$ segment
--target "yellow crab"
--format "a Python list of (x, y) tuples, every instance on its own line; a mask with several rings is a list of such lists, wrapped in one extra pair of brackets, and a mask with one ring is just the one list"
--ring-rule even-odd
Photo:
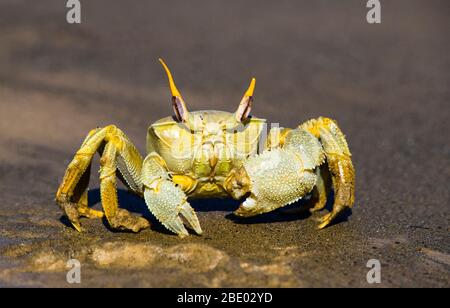
[[(129, 139), (120, 129), (113, 125), (91, 130), (69, 165), (55, 198), (77, 231), (82, 231), (79, 217), (97, 218), (105, 215), (112, 228), (137, 232), (149, 226), (149, 222), (143, 218), (134, 216), (125, 210), (118, 207), (116, 176), (120, 178), (131, 191), (144, 198), (151, 213), (168, 229), (182, 237), (189, 234), (182, 221), (181, 214), (197, 234), (203, 233), (198, 218), (188, 202), (188, 198), (229, 197), (245, 200), (235, 212), (237, 216), (247, 217), (271, 211), (295, 202), (312, 192), (310, 211), (318, 211), (325, 207), (330, 188), (334, 188), (335, 198), (332, 211), (321, 218), (320, 228), (326, 227), (344, 210), (354, 205), (354, 170), (349, 149), (344, 136), (334, 120), (322, 117), (310, 120), (293, 129), (275, 127), (271, 129), (263, 146), (261, 144), (266, 126), (265, 120), (250, 116), (255, 82), (253, 78), (235, 113), (220, 111), (207, 111), (189, 112), (166, 64), (160, 59), (169, 81), (175, 115), (159, 120), (149, 127), (147, 137), (147, 155), (144, 160)], [(103, 212), (88, 208), (87, 193), (91, 162), (96, 151), (101, 154), (100, 187)]]

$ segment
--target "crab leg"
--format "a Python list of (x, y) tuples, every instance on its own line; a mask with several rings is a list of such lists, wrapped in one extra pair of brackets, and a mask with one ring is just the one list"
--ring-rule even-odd
[(345, 137), (334, 120), (327, 118), (317, 118), (304, 123), (301, 127), (320, 139), (324, 150), (331, 175), (333, 186), (335, 193), (335, 199), (332, 211), (321, 219), (321, 223), (319, 229), (326, 227), (340, 214), (345, 210), (352, 207), (354, 202), (355, 171), (351, 159), (351, 155)]
[(90, 218), (92, 219), (97, 218), (101, 218), (104, 216), (102, 211), (93, 210), (88, 207), (88, 187), (90, 175), (91, 165), (90, 163), (89, 165), (85, 172), (84, 172), (75, 188), (71, 199), (74, 201), (74, 204), (77, 204), (77, 209), (80, 216)]
[(121, 230), (129, 230), (134, 232), (138, 232), (141, 230), (149, 227), (148, 221), (143, 218), (133, 216), (127, 211), (118, 207), (116, 179), (117, 163), (116, 164), (117, 150), (116, 142), (108, 142), (101, 159), (100, 184), (101, 198), (106, 217), (111, 227)]
[(131, 216), (126, 210), (118, 209), (116, 186), (116, 169), (118, 168), (128, 187), (136, 193), (142, 193), (142, 184), (140, 179), (142, 159), (138, 152), (123, 132), (113, 125), (102, 128), (95, 129), (90, 132), (68, 167), (64, 177), (56, 195), (56, 201), (65, 212), (72, 224), (78, 231), (82, 230), (79, 220), (79, 216), (93, 217), (102, 217), (104, 213), (87, 208), (87, 189), (89, 178), (91, 161), (95, 153), (104, 147), (101, 163), (101, 198), (106, 217), (113, 228), (131, 230), (136, 232), (149, 226), (148, 222), (144, 219)]
[(312, 198), (310, 202), (311, 203), (310, 212), (316, 212), (321, 210), (325, 208), (330, 190), (329, 175), (329, 171), (326, 166), (322, 166), (318, 168), (317, 167), (316, 172), (317, 178), (316, 185), (312, 192)]
[(143, 171), (144, 198), (149, 209), (152, 213), (165, 227), (179, 236), (184, 237), (189, 235), (180, 216), (183, 216), (196, 233), (200, 235), (202, 232), (198, 219), (193, 209), (188, 203), (186, 195), (181, 188), (172, 181), (171, 176), (168, 172), (164, 161), (157, 153), (151, 153), (145, 159), (143, 165)]
[[(79, 221), (79, 217), (84, 215), (82, 213), (86, 212), (87, 198), (87, 192), (85, 194), (89, 181), (91, 161), (94, 154), (100, 146), (105, 134), (102, 132), (98, 133), (100, 129), (93, 129), (88, 134), (81, 146), (68, 166), (62, 181), (56, 194), (56, 200), (57, 202), (65, 212), (75, 229), (81, 232), (81, 226)], [(96, 211), (99, 218), (104, 214)]]

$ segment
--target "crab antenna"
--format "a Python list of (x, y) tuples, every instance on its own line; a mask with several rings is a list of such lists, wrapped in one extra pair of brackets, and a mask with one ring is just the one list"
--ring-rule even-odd
[(164, 59), (158, 58), (159, 61), (163, 67), (167, 75), (169, 83), (169, 86), (173, 97), (177, 97), (181, 98), (181, 95), (177, 88), (175, 84), (171, 73), (168, 67), (163, 60)]

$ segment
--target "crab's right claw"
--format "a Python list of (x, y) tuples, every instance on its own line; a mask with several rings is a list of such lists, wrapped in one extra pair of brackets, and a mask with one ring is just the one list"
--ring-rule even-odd
[(175, 233), (182, 238), (188, 236), (189, 234), (183, 223), (181, 216), (186, 220), (188, 224), (197, 234), (201, 235), (203, 232), (196, 214), (186, 199), (186, 196), (181, 189), (168, 180), (158, 179), (150, 187), (146, 187), (144, 194), (145, 201), (149, 209), (152, 213), (166, 228)]

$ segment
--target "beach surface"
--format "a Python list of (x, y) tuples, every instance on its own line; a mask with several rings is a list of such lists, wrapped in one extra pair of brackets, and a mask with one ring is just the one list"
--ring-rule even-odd
[[(447, 30), (450, 7), (446, 1), (383, 1), (381, 25), (367, 24), (365, 1), (233, 1), (127, 1), (82, 1), (82, 24), (73, 26), (66, 22), (65, 1), (44, 0), (31, 6), (29, 1), (0, 1), (0, 287), (43, 287), (442, 287), (450, 287), (450, 139), (449, 135), (450, 99), (450, 37)], [(155, 121), (173, 113), (166, 78), (157, 60), (160, 56), (168, 63), (190, 110), (235, 110), (251, 78), (257, 77), (253, 114), (284, 127), (293, 127), (311, 118), (326, 116), (337, 120), (348, 140), (356, 170), (356, 200), (352, 215), (319, 232), (316, 219), (327, 212), (310, 215), (287, 214), (278, 211), (249, 219), (238, 219), (231, 214), (239, 204), (228, 200), (204, 200), (192, 202), (204, 231), (204, 236), (193, 235), (182, 240), (164, 229), (149, 213), (143, 201), (120, 187), (119, 200), (121, 206), (150, 219), (152, 227), (137, 234), (112, 231), (104, 220), (81, 220), (87, 232), (79, 233), (71, 228), (53, 198), (66, 168), (85, 136), (92, 128), (114, 124), (123, 130), (144, 155), (147, 126)], [(91, 206), (100, 210), (97, 156), (94, 162), (89, 195)], [(81, 261), (81, 285), (66, 282), (68, 259)], [(366, 278), (371, 258), (381, 262), (381, 284), (368, 284)]]

